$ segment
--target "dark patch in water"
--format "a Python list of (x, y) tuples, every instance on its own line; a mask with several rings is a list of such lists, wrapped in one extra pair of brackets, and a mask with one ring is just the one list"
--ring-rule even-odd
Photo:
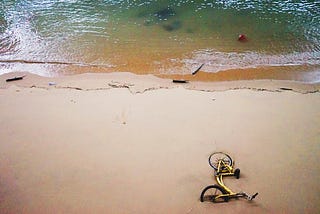
[(155, 16), (160, 20), (166, 20), (176, 15), (176, 11), (170, 7), (166, 8), (160, 10), (155, 13), (154, 12), (154, 16)]
[[(176, 11), (172, 8), (171, 7), (167, 7), (156, 11), (142, 11), (137, 14), (137, 18), (143, 18), (144, 20), (144, 26), (151, 26), (155, 24), (158, 24), (163, 21), (166, 21), (173, 17), (177, 15)], [(169, 31), (171, 31), (170, 28), (169, 26)]]
[(165, 24), (162, 26), (165, 30), (171, 32), (169, 31), (174, 31), (180, 29), (182, 26), (182, 22), (180, 21), (174, 21), (168, 24)]

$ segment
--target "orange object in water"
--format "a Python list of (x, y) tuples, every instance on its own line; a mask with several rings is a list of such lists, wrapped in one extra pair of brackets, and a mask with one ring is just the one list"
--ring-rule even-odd
[(240, 34), (238, 37), (238, 41), (243, 41), (241, 42), (247, 41), (247, 37), (243, 34)]

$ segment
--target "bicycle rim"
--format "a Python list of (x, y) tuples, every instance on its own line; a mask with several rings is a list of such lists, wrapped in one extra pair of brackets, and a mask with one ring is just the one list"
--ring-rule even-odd
[(212, 186), (207, 186), (202, 192), (200, 196), (200, 201), (203, 202), (208, 201), (216, 203), (223, 202), (227, 202), (229, 198), (227, 196), (223, 197), (216, 198), (220, 195), (226, 194), (222, 187), (221, 187), (217, 185), (210, 185)]
[(229, 155), (222, 152), (215, 152), (213, 153), (209, 156), (209, 165), (216, 170), (218, 170), (218, 164), (219, 160), (223, 160), (225, 164), (229, 165), (231, 168), (233, 164), (233, 161)]

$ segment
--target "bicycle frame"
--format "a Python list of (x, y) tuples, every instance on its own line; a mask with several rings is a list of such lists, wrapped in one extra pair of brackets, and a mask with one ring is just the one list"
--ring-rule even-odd
[(235, 193), (224, 184), (223, 180), (223, 176), (234, 176), (234, 173), (233, 166), (230, 166), (226, 164), (223, 160), (219, 160), (218, 165), (218, 169), (215, 173), (215, 178), (219, 186), (220, 186), (228, 193), (226, 194), (219, 195), (215, 198), (227, 197), (225, 196), (231, 197), (236, 196), (234, 197), (238, 197), (237, 194), (239, 193)]
[(244, 192), (234, 193), (236, 192), (234, 192), (224, 184), (223, 180), (223, 176), (234, 176), (235, 174), (235, 172), (233, 166), (234, 165), (230, 166), (229, 165), (225, 163), (225, 161), (221, 159), (222, 160), (218, 160), (218, 169), (219, 170), (215, 171), (215, 178), (219, 186), (223, 188), (225, 190), (226, 194), (217, 195), (215, 198), (215, 199), (224, 198), (233, 198), (244, 197), (249, 200), (251, 200), (255, 198), (258, 194), (259, 193), (257, 193), (253, 195), (252, 196)]

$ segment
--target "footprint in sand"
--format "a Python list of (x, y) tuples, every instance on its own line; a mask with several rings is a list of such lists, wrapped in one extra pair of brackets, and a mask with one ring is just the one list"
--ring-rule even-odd
[(119, 122), (121, 124), (126, 125), (128, 121), (129, 110), (122, 110), (120, 114), (116, 116), (115, 121), (115, 122)]

